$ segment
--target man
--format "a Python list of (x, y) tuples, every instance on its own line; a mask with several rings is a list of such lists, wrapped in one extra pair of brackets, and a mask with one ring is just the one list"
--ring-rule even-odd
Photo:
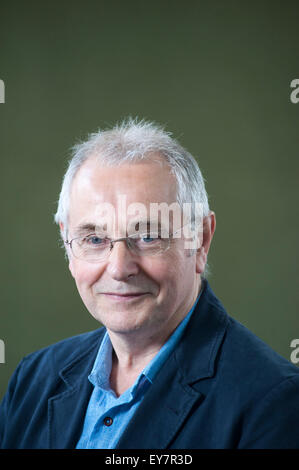
[(70, 270), (82, 299), (88, 310), (104, 327), (63, 341), (27, 356), (19, 365), (12, 378), (1, 406), (0, 423), (1, 448), (182, 448), (299, 448), (299, 371), (226, 313), (204, 276), (208, 253), (215, 229), (215, 214), (210, 210), (202, 176), (195, 159), (162, 129), (151, 123), (128, 120), (115, 128), (93, 134), (84, 142), (76, 146), (62, 185), (56, 218), (66, 249)]

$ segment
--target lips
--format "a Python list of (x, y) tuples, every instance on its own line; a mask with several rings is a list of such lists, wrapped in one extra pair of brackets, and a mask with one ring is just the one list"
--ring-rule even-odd
[(113, 293), (108, 292), (102, 294), (106, 296), (111, 300), (122, 301), (127, 301), (137, 299), (149, 293), (145, 292), (139, 293), (127, 293), (123, 294), (117, 293)]
[(126, 294), (119, 294), (116, 292), (103, 292), (103, 294), (108, 295), (112, 295), (116, 297), (138, 297), (138, 296), (146, 294), (146, 292), (134, 292)]

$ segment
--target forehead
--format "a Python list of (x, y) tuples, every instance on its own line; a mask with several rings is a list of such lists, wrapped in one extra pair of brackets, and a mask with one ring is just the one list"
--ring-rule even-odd
[(176, 201), (176, 180), (169, 167), (161, 158), (157, 156), (157, 161), (147, 161), (117, 166), (102, 166), (94, 157), (84, 163), (77, 173), (75, 177), (71, 188), (69, 222), (73, 226), (83, 222), (97, 222), (96, 218), (98, 209), (104, 203), (109, 203), (117, 210), (120, 200), (124, 201), (124, 195), (126, 207), (130, 204), (135, 203), (141, 203), (148, 208), (151, 203), (163, 203), (170, 204)]

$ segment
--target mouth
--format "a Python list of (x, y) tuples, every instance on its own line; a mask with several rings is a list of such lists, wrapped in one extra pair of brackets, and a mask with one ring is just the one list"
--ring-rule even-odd
[(123, 294), (113, 293), (107, 292), (109, 293), (103, 293), (103, 295), (104, 295), (111, 300), (122, 301), (127, 301), (137, 299), (144, 296), (148, 294), (147, 292), (143, 293), (131, 293)]

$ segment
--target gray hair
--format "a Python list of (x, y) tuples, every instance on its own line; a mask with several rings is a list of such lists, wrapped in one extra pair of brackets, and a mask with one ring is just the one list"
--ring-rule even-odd
[(156, 161), (153, 154), (159, 154), (168, 164), (177, 181), (177, 201), (182, 208), (184, 203), (191, 203), (193, 208), (195, 202), (203, 204), (203, 216), (209, 215), (208, 197), (206, 191), (203, 177), (195, 158), (174, 139), (171, 134), (155, 123), (136, 119), (128, 118), (111, 129), (101, 130), (90, 134), (86, 140), (75, 145), (72, 149), (72, 156), (69, 161), (67, 170), (64, 176), (58, 203), (57, 211), (54, 217), (57, 224), (62, 223), (67, 232), (71, 187), (74, 178), (80, 168), (86, 160), (94, 155), (103, 166), (116, 166), (125, 163), (133, 163), (144, 160)]

